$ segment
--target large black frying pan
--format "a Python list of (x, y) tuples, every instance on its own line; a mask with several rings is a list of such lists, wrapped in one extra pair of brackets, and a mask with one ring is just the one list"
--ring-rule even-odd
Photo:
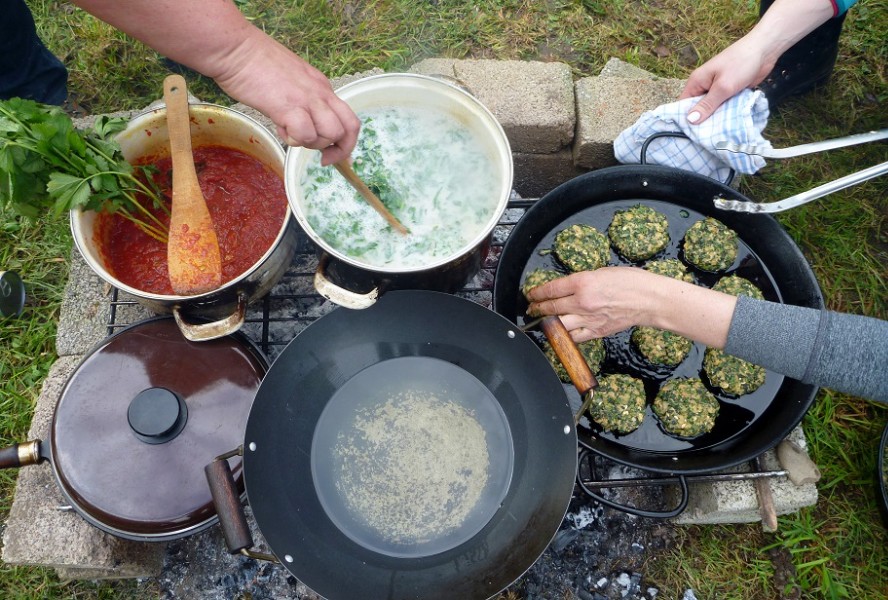
[[(613, 167), (591, 172), (566, 182), (535, 203), (515, 226), (503, 249), (495, 278), (493, 303), (495, 311), (522, 326), (527, 304), (519, 288), (527, 272), (534, 267), (555, 265), (553, 256), (539, 254), (551, 246), (555, 233), (577, 221), (591, 224), (604, 234), (615, 211), (641, 203), (663, 212), (670, 221), (670, 244), (659, 257), (682, 257), (681, 241), (687, 228), (705, 216), (715, 217), (737, 232), (741, 241), (738, 259), (727, 271), (750, 279), (762, 289), (767, 300), (808, 307), (823, 307), (821, 292), (809, 264), (785, 230), (771, 216), (742, 214), (714, 208), (713, 199), (717, 197), (745, 200), (737, 191), (712, 179), (674, 168), (641, 165)], [(636, 432), (621, 436), (602, 431), (596, 424), (584, 418), (578, 427), (579, 442), (588, 449), (621, 463), (660, 473), (691, 475), (718, 470), (746, 462), (778, 444), (801, 420), (815, 398), (817, 388), (769, 371), (764, 386), (754, 393), (734, 399), (717, 393), (722, 408), (713, 431), (693, 439), (678, 439), (662, 430), (649, 407), (644, 423)], [(663, 381), (673, 377), (699, 377), (704, 347), (696, 343), (688, 358), (675, 369), (659, 369), (647, 364), (629, 345), (627, 331), (605, 340), (609, 356), (601, 372), (625, 372), (644, 378), (650, 401)], [(698, 284), (709, 287), (722, 275), (694, 271)], [(577, 407), (580, 399), (570, 385), (563, 386)], [(612, 251), (611, 264), (631, 264)]]
[[(273, 553), (296, 578), (329, 599), (488, 598), (503, 589), (524, 573), (544, 551), (563, 519), (573, 491), (577, 460), (577, 442), (572, 413), (562, 386), (536, 344), (505, 318), (471, 301), (443, 293), (424, 291), (391, 291), (366, 310), (338, 309), (312, 323), (286, 347), (262, 382), (249, 415), (243, 448), (243, 469), (246, 492), (256, 523)], [(485, 515), (455, 537), (387, 546), (368, 534), (337, 498), (334, 476), (324, 461), (332, 444), (356, 422), (350, 405), (358, 406), (381, 388), (393, 390), (418, 378), (445, 392), (457, 379), (477, 383), (477, 417), (489, 439), (492, 493), (478, 502)], [(230, 551), (242, 551), (253, 544), (239, 515), (218, 507)], [(207, 474), (218, 502), (236, 509), (239, 498), (224, 489), (225, 460), (208, 465)], [(349, 474), (359, 473), (358, 460)], [(441, 498), (442, 510), (449, 498)]]

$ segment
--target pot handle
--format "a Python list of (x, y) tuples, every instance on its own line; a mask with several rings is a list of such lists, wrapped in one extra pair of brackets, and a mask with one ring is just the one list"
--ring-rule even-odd
[[(577, 484), (584, 493), (595, 501), (608, 507), (641, 517), (664, 519), (677, 517), (686, 509), (689, 498), (689, 490), (686, 475), (677, 475), (673, 481), (679, 485), (681, 490), (681, 496), (676, 507), (665, 511), (652, 511), (621, 504), (593, 492), (580, 476), (580, 467), (585, 459), (588, 462), (592, 452), (587, 449), (582, 449), (579, 456), (578, 463)], [(588, 463), (592, 470), (592, 462)]]
[(220, 338), (233, 333), (240, 329), (245, 320), (247, 301), (245, 294), (238, 292), (237, 306), (232, 314), (220, 320), (207, 323), (191, 323), (187, 322), (178, 305), (173, 307), (173, 313), (177, 326), (187, 340), (197, 342)]
[(229, 457), (241, 454), (243, 449), (239, 449), (220, 456), (204, 468), (205, 473), (225, 540), (227, 546), (231, 554), (241, 554), (250, 558), (278, 562), (277, 558), (272, 555), (249, 550), (254, 544), (228, 460)]
[(14, 444), (5, 448), (0, 449), (0, 469), (15, 468), (39, 463), (45, 458), (40, 454), (41, 440), (37, 439), (19, 444)]
[(327, 259), (325, 255), (320, 261), (314, 277), (314, 286), (317, 292), (325, 298), (340, 306), (351, 309), (363, 309), (368, 308), (376, 302), (379, 296), (379, 288), (377, 287), (365, 294), (357, 293), (343, 288), (335, 284), (326, 277), (325, 272), (327, 264)]

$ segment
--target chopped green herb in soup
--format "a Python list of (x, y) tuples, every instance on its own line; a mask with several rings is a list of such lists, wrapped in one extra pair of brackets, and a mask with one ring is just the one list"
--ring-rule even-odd
[(319, 153), (313, 153), (301, 183), (304, 194), (304, 213), (314, 232), (336, 250), (368, 266), (403, 269), (421, 268), (439, 263), (466, 249), (485, 229), (498, 205), (498, 171), (468, 127), (449, 115), (426, 109), (401, 107), (359, 111), (362, 128), (353, 156), (355, 171), (386, 206), (410, 231), (407, 236), (397, 232), (331, 167), (321, 167)]

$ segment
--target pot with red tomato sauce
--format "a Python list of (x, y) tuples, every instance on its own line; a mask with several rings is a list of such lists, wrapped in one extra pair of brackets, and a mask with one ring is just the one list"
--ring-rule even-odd
[[(189, 296), (175, 295), (169, 281), (166, 244), (147, 235), (130, 221), (111, 213), (75, 210), (71, 212), (71, 224), (76, 246), (90, 267), (105, 281), (127, 293), (156, 313), (173, 313), (180, 329), (187, 339), (197, 341), (212, 339), (233, 333), (243, 324), (248, 304), (268, 293), (286, 271), (297, 242), (297, 228), (291, 216), (283, 181), (284, 150), (277, 140), (261, 123), (238, 111), (210, 104), (194, 103), (189, 106), (193, 149), (199, 182), (213, 220), (222, 256), (222, 286), (205, 293)], [(172, 183), (169, 144), (164, 105), (160, 105), (134, 118), (117, 139), (127, 160), (134, 164), (154, 164), (153, 182), (168, 200), (171, 196)], [(161, 222), (168, 224), (170, 215), (160, 209), (151, 209)]]

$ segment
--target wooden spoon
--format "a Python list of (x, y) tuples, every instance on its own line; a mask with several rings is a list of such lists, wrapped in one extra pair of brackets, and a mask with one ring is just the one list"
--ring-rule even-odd
[(184, 78), (179, 75), (170, 75), (164, 81), (164, 96), (171, 151), (173, 188), (170, 230), (167, 251), (170, 282), (175, 293), (181, 295), (193, 295), (203, 293), (220, 287), (222, 282), (221, 255), (214, 226), (199, 184), (193, 160), (187, 90)]
[(408, 229), (392, 214), (382, 202), (359, 177), (351, 165), (350, 159), (345, 159), (334, 164), (335, 167), (352, 186), (356, 188), (365, 199), (380, 215), (384, 217), (395, 230), (405, 235), (410, 233)]

